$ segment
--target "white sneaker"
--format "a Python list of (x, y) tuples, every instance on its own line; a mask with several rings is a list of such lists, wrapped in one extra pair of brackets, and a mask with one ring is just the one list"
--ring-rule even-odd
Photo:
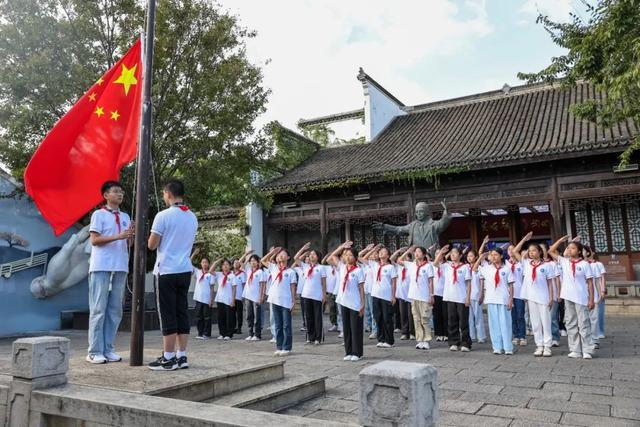
[(500, 350), (495, 350), (494, 349), (493, 354), (497, 355), (501, 355), (502, 353), (502, 351)]
[(271, 338), (269, 342), (271, 343), (275, 343), (277, 342), (275, 337), (274, 337), (272, 338)]
[(227, 341), (232, 340), (230, 339), (232, 338), (227, 336), (222, 339), (225, 341)]
[(605, 335), (598, 335), (598, 339), (604, 339), (605, 337)]
[(448, 341), (448, 337), (447, 336), (443, 336), (442, 339), (442, 341), (446, 341), (444, 342)]
[(276, 350), (273, 354), (275, 356), (280, 356), (281, 351), (280, 350)]
[(528, 344), (526, 339), (520, 339), (519, 341), (519, 345), (522, 346), (526, 346)]
[(311, 343), (311, 341), (310, 340), (306, 340), (305, 343), (305, 345), (310, 345)]
[(104, 356), (108, 362), (118, 362), (122, 361), (122, 357), (116, 353), (114, 352), (105, 353), (105, 355)]
[(566, 330), (560, 330), (560, 334), (562, 337), (566, 337), (567, 335), (567, 334)]
[(371, 340), (373, 339), (377, 339), (377, 333), (372, 333), (369, 335), (369, 339)]
[(253, 340), (253, 336), (249, 336), (245, 338), (245, 341), (251, 341)]
[(315, 340), (314, 343), (315, 346), (320, 345), (320, 342), (317, 340)]
[(425, 350), (429, 350), (430, 348), (430, 346), (428, 342), (422, 342), (422, 349)]
[(465, 346), (461, 346), (460, 349), (461, 352), (469, 352), (471, 351), (470, 348), (469, 348)]
[(394, 347), (390, 344), (388, 343), (384, 343), (384, 342), (380, 344), (380, 348), (391, 348)]
[(543, 347), (537, 347), (534, 353), (532, 354), (536, 357), (540, 357), (543, 356)]
[(202, 340), (206, 339), (203, 337), (205, 336), (201, 336), (199, 335), (195, 337), (195, 339)]
[(352, 355), (350, 360), (353, 362), (356, 362), (362, 359), (362, 357), (359, 357), (354, 355), (353, 357)]
[(344, 336), (342, 332), (340, 332), (338, 336), (338, 338), (344, 338)]
[(458, 346), (454, 345), (451, 345), (449, 348), (450, 351), (457, 351), (459, 350)]
[(409, 339), (411, 340), (415, 340), (416, 339), (415, 335), (410, 335)]
[(400, 340), (407, 340), (409, 339), (408, 335), (402, 335), (400, 338)]
[(553, 340), (551, 344), (552, 347), (559, 347), (559, 343), (560, 342)]
[(287, 356), (292, 352), (288, 350), (284, 350), (280, 351), (280, 353), (281, 358), (282, 357)]
[(508, 355), (512, 355), (515, 353), (512, 351), (505, 351), (505, 353), (503, 354)]
[(333, 325), (327, 330), (330, 332), (336, 332), (338, 330), (337, 325)]
[(402, 332), (401, 329), (394, 329), (394, 333), (401, 333)]
[(348, 355), (344, 357), (343, 360), (344, 361), (350, 361), (352, 357), (351, 355)]
[(251, 336), (251, 341), (261, 341), (261, 338), (257, 337), (258, 336), (253, 336), (252, 338)]
[(218, 340), (222, 340), (226, 337), (220, 335), (220, 336), (217, 337)]
[(102, 355), (87, 355), (86, 357), (86, 361), (93, 364), (102, 364), (107, 363), (107, 359)]
[(543, 351), (543, 357), (551, 357), (552, 355), (551, 349), (549, 347), (545, 347)]
[(424, 348), (422, 346), (422, 342), (418, 342), (415, 347), (416, 349), (420, 349)]
[(380, 348), (382, 344), (382, 342), (378, 342), (376, 345), (376, 347)]
[(570, 352), (568, 355), (569, 358), (575, 358), (573, 359), (581, 358), (582, 356), (582, 354), (577, 352)]
[(592, 355), (588, 353), (583, 353), (582, 356), (583, 359), (592, 359)]
[(486, 342), (486, 340), (484, 339), (478, 339), (478, 343), (482, 344)]
[(519, 339), (518, 338), (514, 338), (513, 340), (512, 338), (512, 344), (514, 345), (518, 345), (519, 341)]
[(443, 341), (441, 336), (436, 336), (435, 339), (436, 343), (437, 342)]

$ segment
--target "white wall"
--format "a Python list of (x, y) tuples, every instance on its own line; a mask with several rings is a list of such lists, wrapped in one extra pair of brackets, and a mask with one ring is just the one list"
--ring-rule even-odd
[(250, 232), (247, 241), (248, 246), (255, 251), (255, 253), (261, 256), (263, 255), (263, 210), (253, 202), (246, 207), (246, 213), (247, 223), (250, 227)]
[(397, 102), (390, 98), (375, 85), (366, 80), (363, 83), (365, 103), (364, 102), (365, 118), (365, 135), (367, 143), (371, 141), (397, 116), (406, 114)]

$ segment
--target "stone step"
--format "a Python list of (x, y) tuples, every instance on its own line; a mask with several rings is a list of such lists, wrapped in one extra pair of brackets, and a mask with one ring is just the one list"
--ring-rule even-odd
[(285, 378), (224, 396), (208, 400), (205, 402), (219, 405), (270, 412), (277, 412), (302, 402), (324, 394), (326, 376), (307, 376), (297, 374), (293, 375), (287, 375)]
[(155, 389), (144, 393), (155, 396), (184, 400), (202, 402), (228, 395), (247, 389), (253, 390), (256, 386), (260, 386), (264, 384), (270, 384), (284, 378), (284, 361), (275, 361), (273, 362), (265, 363), (227, 373), (215, 375), (202, 379), (196, 379), (167, 387)]

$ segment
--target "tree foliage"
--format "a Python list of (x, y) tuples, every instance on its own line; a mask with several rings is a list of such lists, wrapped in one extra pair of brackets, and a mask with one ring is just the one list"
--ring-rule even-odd
[[(551, 59), (551, 64), (539, 72), (533, 73), (519, 73), (518, 77), (531, 83), (538, 82), (552, 82), (560, 79), (564, 86), (574, 85), (579, 80), (589, 81), (608, 95), (602, 99), (594, 99), (575, 106), (572, 112), (578, 117), (606, 127), (611, 127), (626, 120), (633, 120), (640, 124), (640, 0), (599, 0), (594, 5), (584, 2), (590, 17), (585, 21), (574, 14), (570, 23), (560, 23), (552, 21), (549, 17), (540, 15), (536, 21), (542, 24), (556, 44), (568, 50), (566, 54)], [(621, 157), (622, 165), (628, 163), (632, 153), (640, 148), (640, 140), (636, 139)]]
[[(256, 190), (250, 183), (250, 171), (267, 168), (272, 141), (253, 127), (254, 120), (264, 111), (269, 91), (264, 88), (261, 69), (247, 60), (245, 42), (257, 34), (238, 25), (238, 19), (208, 0), (158, 0), (152, 93), (154, 106), (152, 156), (156, 181), (161, 182), (171, 177), (179, 177), (185, 181), (189, 195), (189, 204), (196, 210), (215, 205), (242, 205), (255, 198)], [(117, 61), (141, 33), (144, 27), (143, 2), (135, 0), (4, 0), (0, 5), (0, 83), (0, 160), (8, 166), (15, 177), (21, 179), (28, 160), (46, 133), (95, 80)], [(128, 190), (133, 188), (133, 166), (123, 169), (122, 178)]]

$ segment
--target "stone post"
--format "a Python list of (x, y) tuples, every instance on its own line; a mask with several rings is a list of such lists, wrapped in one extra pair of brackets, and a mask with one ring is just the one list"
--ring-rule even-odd
[(364, 426), (385, 426), (394, 427), (398, 426), (425, 427), (435, 426), (438, 416), (437, 393), (437, 370), (432, 366), (424, 364), (394, 361), (385, 361), (368, 367), (362, 370), (359, 375), (360, 381), (360, 401), (359, 422)]
[(66, 384), (69, 361), (70, 342), (67, 338), (46, 336), (18, 339), (13, 343), (12, 354), (12, 379), (9, 389), (6, 425), (13, 427), (39, 426), (41, 423), (39, 414), (31, 413), (30, 409), (31, 391), (39, 389), (53, 387)]

